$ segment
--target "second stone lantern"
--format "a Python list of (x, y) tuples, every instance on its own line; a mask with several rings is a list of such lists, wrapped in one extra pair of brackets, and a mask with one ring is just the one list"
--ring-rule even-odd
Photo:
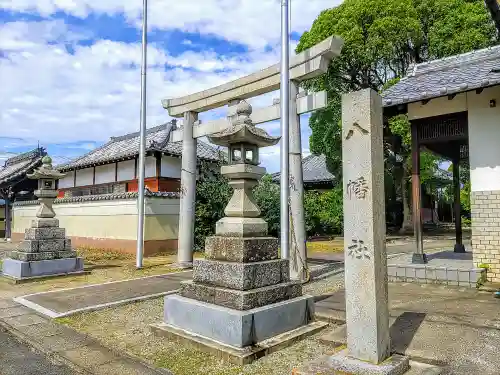
[(265, 168), (259, 166), (259, 148), (277, 144), (280, 138), (268, 135), (264, 130), (254, 126), (250, 116), (253, 108), (244, 100), (237, 105), (236, 116), (231, 119), (231, 126), (222, 132), (209, 136), (209, 140), (216, 145), (229, 147), (229, 164), (222, 167), (221, 173), (229, 178), (234, 193), (225, 209), (225, 217), (216, 222), (216, 235), (206, 239), (204, 259), (195, 260), (193, 266), (193, 280), (182, 282), (179, 295), (165, 296), (164, 323), (152, 326), (156, 331), (195, 343), (200, 347), (213, 351), (214, 347), (235, 363), (247, 363), (267, 352), (269, 347), (262, 343), (270, 339), (279, 346), (323, 327), (312, 322), (314, 301), (311, 296), (302, 296), (301, 282), (289, 280), (289, 261), (279, 258), (278, 239), (268, 236), (268, 224), (260, 215), (260, 210), (254, 199), (252, 190), (265, 173)]

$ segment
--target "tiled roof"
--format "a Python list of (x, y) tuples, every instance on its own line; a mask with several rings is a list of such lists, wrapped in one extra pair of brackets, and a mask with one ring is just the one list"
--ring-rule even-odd
[[(117, 137), (112, 137), (109, 142), (82, 156), (70, 162), (58, 166), (57, 169), (65, 171), (75, 168), (82, 168), (98, 164), (104, 164), (134, 157), (139, 154), (139, 149), (140, 133), (137, 132)], [(182, 142), (169, 142), (170, 134), (174, 124), (171, 122), (148, 129), (146, 133), (146, 151), (156, 151), (171, 155), (181, 156), (182, 152)], [(197, 152), (198, 158), (203, 160), (214, 161), (219, 160), (219, 154), (218, 149), (198, 140)]]
[(7, 186), (11, 182), (19, 178), (21, 178), (28, 172), (41, 165), (41, 161), (43, 157), (47, 154), (43, 148), (37, 148), (28, 152), (21, 154), (15, 156), (6, 160), (4, 166), (0, 171), (0, 186)]
[[(304, 184), (305, 183), (333, 182), (335, 180), (335, 176), (328, 171), (326, 165), (326, 157), (323, 155), (310, 155), (302, 159), (303, 177)], [(279, 182), (280, 178), (280, 171), (272, 175), (274, 181)]]
[[(61, 198), (55, 199), (53, 203), (55, 204), (72, 203), (77, 203), (91, 201), (115, 200), (124, 199), (136, 199), (138, 196), (138, 192), (125, 192), (123, 193), (116, 193), (96, 195), (79, 196), (75, 197)], [(176, 199), (180, 198), (180, 193), (174, 192), (152, 192), (146, 189), (145, 190), (145, 196), (152, 198), (161, 198)], [(41, 203), (37, 200), (30, 200), (28, 201), (17, 201), (13, 203), (17, 206), (34, 205), (38, 205)]]
[(386, 107), (459, 93), (500, 84), (500, 46), (493, 47), (415, 65), (411, 68), (411, 72), (399, 82), (382, 93), (384, 107)]

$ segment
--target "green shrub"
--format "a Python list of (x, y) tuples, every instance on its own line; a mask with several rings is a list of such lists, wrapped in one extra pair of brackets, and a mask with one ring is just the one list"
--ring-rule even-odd
[(343, 196), (341, 188), (335, 188), (325, 192), (309, 191), (305, 192), (304, 200), (305, 216), (305, 223), (307, 236), (315, 236), (326, 235), (341, 234), (343, 230)]

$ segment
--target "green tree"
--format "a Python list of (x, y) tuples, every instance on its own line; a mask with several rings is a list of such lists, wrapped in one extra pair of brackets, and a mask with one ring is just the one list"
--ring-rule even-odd
[(217, 166), (203, 162), (199, 167), (200, 172), (196, 187), (195, 231), (195, 250), (199, 251), (203, 251), (205, 244), (205, 237), (215, 234), (215, 228), (216, 222), (224, 216), (224, 210), (232, 194), (232, 189), (228, 183), (227, 178), (220, 174), (220, 167), (223, 163)]
[[(495, 28), (482, 0), (345, 0), (340, 6), (323, 11), (314, 22), (310, 30), (301, 36), (296, 52), (303, 51), (331, 35), (337, 35), (343, 38), (344, 46), (340, 57), (333, 60), (326, 74), (304, 84), (310, 91), (326, 90), (329, 98), (328, 107), (312, 114), (310, 121), (311, 130), (310, 147), (313, 153), (326, 155), (328, 168), (335, 176), (341, 176), (341, 95), (346, 92), (369, 88), (380, 91), (395, 83), (408, 72), (411, 65), (496, 44)], [(400, 171), (394, 171), (400, 178), (400, 193), (405, 203), (405, 226), (411, 225), (411, 216), (408, 203), (408, 183), (412, 168), (409, 164), (410, 138), (408, 118), (399, 117), (390, 121), (386, 133), (400, 138), (401, 148), (395, 149), (392, 144), (387, 146), (392, 149), (393, 159)], [(439, 160), (431, 155), (423, 155), (422, 161), (422, 180), (432, 173)]]
[(259, 182), (259, 183), (254, 189), (254, 194), (255, 200), (261, 210), (261, 216), (268, 222), (268, 231), (269, 235), (277, 237), (279, 233), (280, 221), (280, 190), (279, 185), (273, 182), (271, 174), (265, 174)]

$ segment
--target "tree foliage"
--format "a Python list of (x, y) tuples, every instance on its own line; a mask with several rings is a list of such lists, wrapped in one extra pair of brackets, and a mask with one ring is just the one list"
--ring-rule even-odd
[(279, 185), (273, 182), (271, 175), (267, 174), (260, 180), (258, 185), (254, 189), (254, 195), (256, 202), (261, 210), (261, 214), (268, 224), (268, 233), (272, 236), (279, 237), (280, 219), (280, 190)]
[[(337, 7), (323, 11), (314, 22), (311, 28), (302, 35), (295, 51), (300, 52), (335, 34), (345, 40), (341, 55), (332, 61), (326, 74), (305, 83), (306, 88), (314, 91), (327, 90), (329, 102), (326, 108), (315, 112), (310, 119), (311, 130), (310, 147), (313, 154), (325, 154), (327, 161), (327, 166), (331, 173), (340, 177), (342, 172), (341, 137), (341, 96), (346, 92), (369, 88), (381, 92), (396, 83), (409, 72), (410, 65), (490, 46), (497, 43), (495, 27), (482, 0), (346, 0)], [(399, 187), (398, 195), (403, 197), (405, 223), (411, 222), (411, 215), (408, 208), (409, 184), (411, 173), (411, 144), (410, 123), (405, 115), (390, 119), (386, 133), (394, 135), (401, 141), (386, 146), (386, 175), (399, 176)], [(423, 183), (431, 179), (441, 160), (433, 154), (421, 153), (421, 177)]]
[[(311, 116), (310, 123), (312, 134), (310, 143), (312, 152), (316, 154), (326, 154), (329, 170), (335, 174), (340, 172), (340, 141), (341, 95), (346, 92), (369, 88), (379, 91), (394, 83), (398, 79), (406, 75), (411, 64), (430, 60), (489, 46), (496, 42), (494, 26), (481, 0), (345, 0), (340, 6), (323, 11), (314, 22), (310, 30), (305, 32), (301, 37), (296, 51), (300, 52), (314, 45), (332, 35), (338, 35), (345, 41), (341, 56), (333, 60), (326, 74), (306, 83), (307, 88), (314, 90), (326, 90), (330, 99), (327, 108), (317, 111)], [(403, 137), (409, 137), (408, 128), (406, 131)]]
[(232, 189), (228, 183), (228, 181), (220, 172), (220, 167), (222, 164), (215, 166), (213, 164), (201, 163), (199, 170), (199, 179), (196, 186), (195, 232), (195, 250), (199, 251), (203, 251), (205, 244), (205, 237), (215, 234), (215, 228), (216, 222), (224, 216), (224, 210), (232, 194)]

